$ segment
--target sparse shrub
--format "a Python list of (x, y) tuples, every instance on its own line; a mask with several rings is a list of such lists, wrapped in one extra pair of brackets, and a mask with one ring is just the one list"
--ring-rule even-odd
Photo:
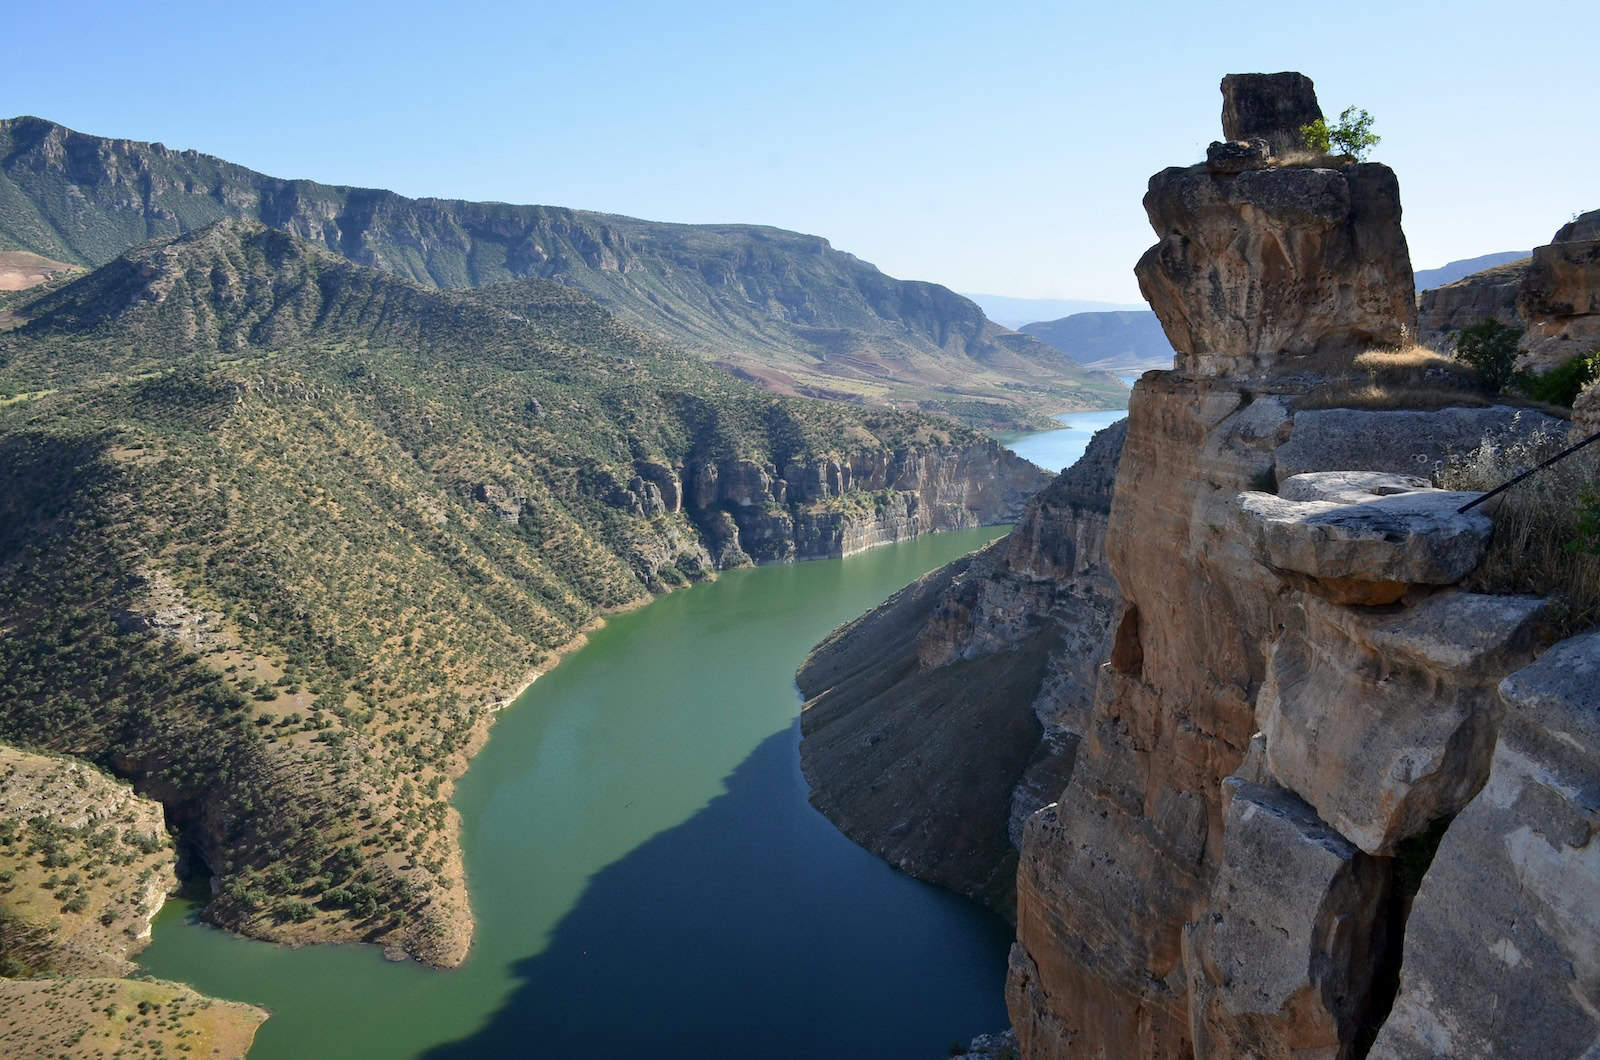
[(1456, 337), (1456, 357), (1476, 370), (1485, 387), (1497, 392), (1503, 390), (1513, 379), (1517, 348), (1523, 334), (1522, 329), (1503, 324), (1491, 318), (1479, 324), (1463, 329)]
[(1573, 357), (1561, 365), (1544, 374), (1519, 373), (1516, 378), (1516, 385), (1533, 399), (1570, 408), (1579, 393), (1600, 374), (1600, 351), (1588, 355)]
[[(1600, 621), (1600, 454), (1592, 446), (1528, 478), (1480, 507), (1494, 518), (1494, 534), (1484, 560), (1465, 585), (1475, 591), (1495, 593), (1532, 593), (1553, 599), (1552, 616), (1562, 636), (1577, 633)], [(1487, 438), (1478, 449), (1439, 471), (1439, 484), (1450, 489), (1484, 491), (1497, 487), (1560, 451), (1566, 439), (1553, 434), (1510, 443)]]
[(1381, 141), (1381, 137), (1371, 131), (1374, 120), (1365, 109), (1349, 106), (1342, 111), (1337, 124), (1331, 126), (1322, 118), (1301, 127), (1300, 132), (1306, 147), (1312, 151), (1324, 155), (1338, 153), (1358, 161), (1363, 160), (1370, 149)]

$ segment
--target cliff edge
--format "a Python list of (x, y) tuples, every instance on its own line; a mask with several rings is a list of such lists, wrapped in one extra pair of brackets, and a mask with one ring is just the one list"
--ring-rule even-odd
[[(1373, 400), (1356, 357), (1407, 345), (1417, 326), (1397, 180), (1388, 167), (1293, 150), (1293, 132), (1317, 108), (1309, 81), (1297, 75), (1236, 75), (1222, 82), (1228, 142), (1213, 144), (1204, 163), (1157, 173), (1143, 203), (1158, 239), (1135, 271), (1178, 354), (1173, 372), (1148, 372), (1135, 387), (1104, 534), (1117, 609), (1099, 668), (1072, 691), (1089, 705), (1058, 720), (1071, 745), (1054, 799), (1027, 817), (1021, 837), (1007, 1000), (1019, 1050), (1027, 1057), (1589, 1056), (1600, 1042), (1600, 923), (1588, 899), (1600, 891), (1593, 722), (1600, 636), (1585, 634), (1552, 645), (1554, 606), (1541, 596), (1479, 592), (1502, 510), (1433, 484), (1436, 469), (1488, 440), (1509, 446), (1566, 434), (1567, 423), (1532, 411), (1440, 396), (1423, 409)], [(938, 774), (1030, 705), (997, 677), (918, 704), (919, 731), (883, 733), (908, 755), (883, 769)], [(818, 714), (802, 748), (817, 803), (872, 847), (904, 855), (892, 821), (920, 827), (932, 809), (907, 807), (911, 782), (874, 785), (864, 773), (816, 768), (845, 758)], [(959, 861), (978, 844), (965, 832), (917, 834), (917, 864)], [(983, 572), (981, 554), (937, 592), (1004, 596), (1009, 575)], [(908, 676), (861, 698), (891, 705), (916, 694), (927, 672), (905, 665)], [(850, 628), (818, 650), (824, 661), (849, 658)], [(852, 719), (858, 755), (878, 735), (871, 717)], [(994, 608), (981, 624), (994, 637), (1018, 609)], [(992, 756), (1013, 771), (1022, 741), (1012, 736)], [(930, 583), (899, 603), (907, 614), (938, 587)], [(890, 620), (882, 611), (857, 623), (855, 637)], [(1094, 607), (1063, 600), (1062, 610), (1085, 621)], [(998, 815), (990, 808), (988, 850), (998, 849)], [(810, 703), (821, 712), (849, 675)], [(1079, 576), (1052, 573), (1058, 592)]]

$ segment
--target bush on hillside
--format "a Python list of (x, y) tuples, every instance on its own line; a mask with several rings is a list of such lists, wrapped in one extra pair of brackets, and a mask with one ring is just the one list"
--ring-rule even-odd
[(1541, 374), (1519, 373), (1516, 378), (1516, 385), (1530, 397), (1536, 400), (1570, 408), (1583, 388), (1600, 376), (1600, 351), (1586, 355), (1574, 357), (1548, 372)]
[(1456, 358), (1474, 368), (1485, 387), (1496, 392), (1503, 390), (1514, 379), (1514, 367), (1519, 343), (1523, 334), (1522, 329), (1503, 324), (1492, 318), (1464, 329), (1456, 336)]

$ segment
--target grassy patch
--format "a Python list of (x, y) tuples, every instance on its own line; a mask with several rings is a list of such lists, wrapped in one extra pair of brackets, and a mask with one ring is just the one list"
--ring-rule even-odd
[[(1554, 616), (1562, 636), (1580, 632), (1600, 621), (1600, 554), (1596, 554), (1593, 529), (1600, 488), (1600, 453), (1590, 447), (1533, 476), (1482, 506), (1495, 520), (1494, 535), (1484, 561), (1465, 583), (1473, 591), (1496, 593), (1530, 593), (1550, 597), (1554, 603)], [(1508, 444), (1487, 438), (1479, 448), (1441, 471), (1440, 484), (1449, 489), (1484, 491), (1494, 488), (1559, 451), (1565, 443), (1562, 439), (1546, 438), (1532, 442)]]

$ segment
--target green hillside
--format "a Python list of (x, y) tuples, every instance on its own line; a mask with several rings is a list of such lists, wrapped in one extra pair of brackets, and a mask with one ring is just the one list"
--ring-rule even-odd
[(1126, 391), (1116, 379), (1088, 370), (1044, 343), (993, 325), (973, 302), (938, 285), (896, 280), (818, 237), (752, 225), (675, 225), (555, 207), (405, 198), (391, 192), (276, 179), (198, 152), (80, 134), (40, 118), (0, 120), (0, 245), (95, 267), (150, 239), (174, 236), (227, 218), (251, 220), (292, 233), (346, 258), (443, 290), (485, 286), (532, 278), (555, 279), (577, 289), (653, 336), (670, 340), (776, 392), (938, 411), (973, 424), (1015, 428), (1068, 408), (1113, 405)]
[(746, 473), (795, 476), (829, 463), (923, 464), (938, 454), (976, 453), (994, 475), (1021, 463), (967, 430), (914, 414), (771, 396), (618, 321), (582, 293), (539, 279), (465, 294), (440, 292), (373, 270), (261, 225), (228, 222), (134, 251), (87, 275), (10, 305), (0, 340), (0, 502), (0, 741), (87, 756), (158, 798), (220, 879), (212, 918), (267, 938), (384, 940), (444, 965), (462, 958), (471, 928), (448, 794), (497, 705), (605, 613), (747, 558), (738, 534), (754, 520), (764, 531), (895, 505), (895, 489), (733, 500), (705, 485)]

